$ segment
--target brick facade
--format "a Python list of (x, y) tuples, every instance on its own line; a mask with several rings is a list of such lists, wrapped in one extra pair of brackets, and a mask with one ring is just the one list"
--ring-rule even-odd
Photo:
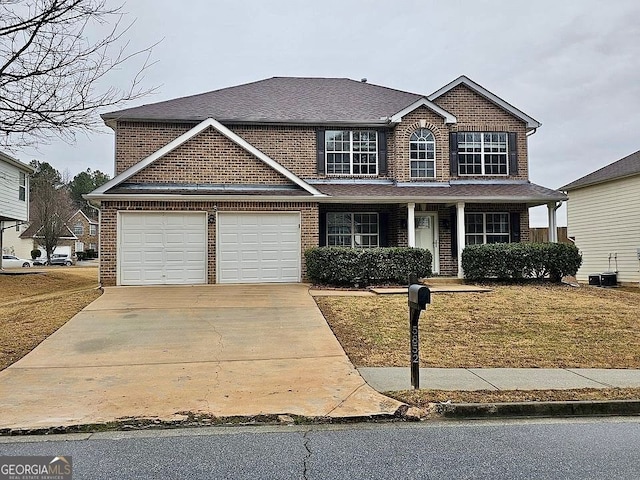
[[(84, 251), (90, 249), (90, 245), (95, 245), (95, 251), (98, 252), (98, 240), (99, 236), (98, 231), (99, 226), (97, 222), (93, 223), (90, 222), (85, 215), (78, 211), (68, 220), (67, 225), (74, 233), (78, 238), (77, 242), (82, 242), (84, 245)], [(82, 234), (76, 232), (76, 225), (82, 225)], [(95, 230), (95, 234), (91, 235), (91, 225), (94, 225)], [(75, 249), (75, 241), (74, 243), (74, 251)]]
[[(206, 212), (215, 219), (215, 212), (301, 212), (301, 275), (304, 280), (306, 276), (306, 267), (303, 253), (307, 249), (318, 245), (318, 204), (304, 202), (298, 203), (281, 202), (277, 203), (253, 202), (166, 202), (159, 201), (152, 202), (115, 202), (102, 202), (102, 226), (100, 240), (101, 246), (100, 282), (104, 286), (116, 286), (117, 274), (117, 211), (166, 211), (170, 212), (191, 211)], [(208, 255), (207, 259), (208, 277), (208, 284), (216, 283), (216, 225), (215, 220), (209, 220), (208, 229)]]

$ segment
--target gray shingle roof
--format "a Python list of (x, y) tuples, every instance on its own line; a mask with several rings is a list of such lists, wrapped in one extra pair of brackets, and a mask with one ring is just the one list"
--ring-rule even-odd
[(392, 184), (350, 184), (346, 183), (326, 184), (313, 184), (316, 188), (326, 195), (343, 198), (348, 201), (349, 197), (356, 198), (369, 197), (373, 199), (381, 199), (385, 197), (396, 198), (407, 198), (436, 203), (444, 201), (453, 201), (458, 200), (480, 202), (491, 202), (498, 201), (532, 203), (543, 203), (566, 200), (567, 196), (558, 191), (549, 189), (529, 182), (521, 183), (497, 184), (489, 183), (467, 184), (445, 184), (441, 186), (400, 186)]
[(591, 185), (605, 182), (621, 178), (640, 174), (640, 150), (585, 176), (560, 188), (560, 190), (566, 191)]
[(312, 78), (274, 77), (269, 79), (195, 95), (103, 114), (103, 120), (162, 120), (199, 121), (212, 118), (224, 123), (260, 122), (271, 123), (359, 123), (366, 124), (385, 123), (380, 119), (395, 114), (425, 96), (344, 78)]

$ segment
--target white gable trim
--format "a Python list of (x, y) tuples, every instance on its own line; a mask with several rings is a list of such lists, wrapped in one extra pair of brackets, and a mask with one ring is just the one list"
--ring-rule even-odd
[(214, 119), (209, 117), (187, 132), (181, 135), (144, 159), (123, 172), (89, 194), (88, 197), (102, 194), (130, 178), (148, 166), (177, 148), (210, 127), (214, 129), (282, 175), (314, 196), (324, 196), (322, 193), (301, 179), (277, 162), (266, 155), (242, 138)]
[(453, 81), (438, 90), (427, 97), (429, 100), (433, 101), (457, 86), (462, 84), (466, 86), (509, 113), (522, 120), (526, 123), (527, 128), (532, 129), (540, 128), (541, 123), (536, 120), (489, 91), (467, 77), (463, 75)]
[(70, 217), (69, 218), (68, 222), (72, 222), (70, 221), (79, 213), (86, 219), (89, 224), (93, 224), (97, 225), (99, 223), (98, 222), (89, 218), (82, 210), (83, 209), (79, 209)]
[(438, 106), (429, 100), (425, 98), (421, 98), (412, 104), (408, 106), (399, 112), (395, 114), (391, 117), (391, 123), (400, 123), (403, 117), (408, 114), (420, 107), (423, 106), (431, 110), (435, 113), (444, 118), (446, 124), (456, 123), (457, 121), (456, 117)]

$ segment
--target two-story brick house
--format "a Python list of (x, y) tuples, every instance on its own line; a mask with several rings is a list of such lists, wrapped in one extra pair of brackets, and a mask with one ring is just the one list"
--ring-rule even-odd
[(69, 228), (77, 238), (74, 243), (74, 253), (91, 251), (98, 252), (98, 237), (99, 225), (97, 220), (86, 215), (82, 209), (79, 209), (72, 215), (66, 223)]
[(248, 282), (296, 282), (305, 278), (304, 251), (311, 246), (330, 245), (364, 248), (380, 246), (418, 246), (433, 251), (435, 273), (462, 276), (461, 253), (466, 244), (524, 241), (528, 234), (528, 207), (547, 204), (553, 224), (556, 202), (567, 199), (564, 194), (528, 182), (527, 136), (535, 132), (540, 123), (464, 76), (427, 96), (340, 78), (274, 78), (197, 95), (104, 114), (103, 120), (115, 131), (115, 177), (86, 197), (101, 202), (101, 281), (105, 285)]

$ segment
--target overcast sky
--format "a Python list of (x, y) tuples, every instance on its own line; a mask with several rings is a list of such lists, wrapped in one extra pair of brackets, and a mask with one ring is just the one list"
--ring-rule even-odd
[[(303, 76), (365, 78), (371, 83), (428, 95), (463, 73), (543, 124), (529, 140), (530, 181), (554, 189), (640, 149), (640, 0), (543, 0), (531, 1), (509, 0), (326, 0), (319, 2), (289, 0), (192, 0), (180, 2), (161, 0), (130, 0), (124, 5), (128, 20), (136, 20), (128, 35), (131, 49), (141, 49), (162, 40), (152, 53), (154, 64), (146, 73), (145, 86), (159, 86), (156, 94), (127, 107), (223, 88), (274, 76)], [(113, 133), (105, 127), (105, 133), (88, 136), (79, 135), (74, 145), (55, 142), (36, 151), (15, 152), (20, 161), (39, 159), (73, 175), (87, 168), (98, 169), (113, 176)], [(111, 83), (124, 87), (136, 70), (134, 63), (111, 76)], [(546, 209), (532, 213), (532, 226), (546, 226)], [(565, 215), (561, 213), (559, 225), (566, 225)]]

